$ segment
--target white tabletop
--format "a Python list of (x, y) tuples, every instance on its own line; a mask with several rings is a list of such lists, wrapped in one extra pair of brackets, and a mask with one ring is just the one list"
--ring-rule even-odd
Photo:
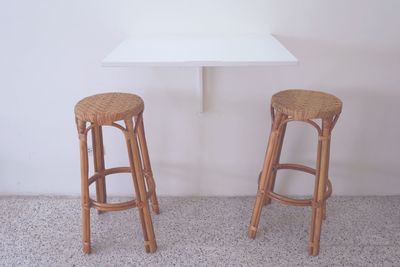
[(213, 36), (206, 36), (170, 35), (160, 36), (134, 37), (123, 42), (112, 51), (103, 61), (103, 66), (116, 67), (143, 66), (194, 66), (198, 67), (219, 66), (242, 66), (265, 65), (289, 65), (297, 63), (297, 59), (277, 40), (271, 35), (264, 35)]

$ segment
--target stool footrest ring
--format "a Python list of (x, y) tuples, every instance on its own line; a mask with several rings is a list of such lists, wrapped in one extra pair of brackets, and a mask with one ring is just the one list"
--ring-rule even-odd
[[(116, 211), (123, 210), (131, 208), (138, 207), (138, 203), (137, 200), (127, 201), (129, 202), (113, 203), (101, 203), (97, 202), (90, 198), (91, 206), (101, 211)], [(111, 174), (122, 173), (131, 173), (131, 168), (129, 167), (116, 167), (112, 168), (106, 169), (101, 172), (97, 172), (88, 179), (88, 184), (89, 186), (96, 181), (101, 178)], [(148, 200), (153, 194), (154, 194), (155, 190), (154, 186), (150, 183), (149, 182), (146, 194)]]
[[(313, 198), (305, 199), (296, 199), (281, 195), (277, 193), (273, 192), (268, 192), (267, 195), (268, 197), (277, 201), (284, 204), (296, 206), (312, 206), (313, 200)], [(330, 197), (332, 193), (332, 186), (330, 180), (328, 180), (327, 183), (326, 190), (324, 198), (324, 201)]]
[(98, 210), (103, 211), (119, 211), (137, 207), (138, 205), (136, 198), (135, 200), (117, 203), (100, 203), (91, 199), (90, 198), (91, 206)]
[(287, 163), (283, 164), (276, 164), (274, 167), (275, 170), (285, 169), (289, 169), (294, 170), (301, 171), (314, 175), (316, 174), (316, 169), (304, 165), (298, 164), (290, 163)]
[(89, 185), (91, 184), (100, 178), (107, 175), (119, 173), (131, 173), (131, 168), (129, 167), (117, 167), (113, 168), (105, 169), (105, 170), (101, 172), (97, 172), (88, 179), (88, 183)]

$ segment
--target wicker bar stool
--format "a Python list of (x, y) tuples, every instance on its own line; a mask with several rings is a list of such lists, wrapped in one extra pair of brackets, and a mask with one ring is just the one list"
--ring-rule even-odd
[[(83, 250), (86, 254), (91, 252), (90, 235), (90, 208), (96, 208), (99, 213), (105, 211), (118, 211), (136, 207), (138, 208), (142, 227), (146, 252), (155, 252), (157, 248), (148, 201), (150, 197), (153, 211), (158, 215), (159, 209), (151, 167), (146, 143), (143, 120), (144, 102), (138, 95), (124, 93), (104, 93), (85, 98), (78, 102), (75, 108), (76, 125), (79, 133), (81, 166), (81, 194), (83, 237)], [(130, 166), (105, 169), (102, 130), (102, 126), (112, 126), (122, 131), (126, 141)], [(131, 173), (136, 199), (130, 201), (117, 203), (107, 203), (105, 176), (116, 173)], [(93, 146), (94, 166), (94, 176), (88, 177), (88, 163), (87, 134), (91, 129)], [(94, 181), (96, 185), (96, 201), (89, 197), (89, 187)], [(125, 124), (125, 128), (116, 122), (122, 120)]]
[[(319, 252), (322, 221), (326, 215), (326, 199), (332, 194), (332, 187), (328, 177), (331, 132), (335, 125), (338, 119), (342, 109), (342, 104), (341, 100), (334, 96), (326, 93), (316, 91), (304, 90), (286, 90), (273, 95), (271, 101), (271, 106), (272, 126), (262, 171), (259, 176), (258, 189), (248, 233), (250, 238), (255, 238), (263, 205), (269, 204), (272, 199), (285, 204), (299, 206), (312, 206), (312, 211), (309, 250), (310, 255), (316, 256)], [(280, 156), (287, 123), (291, 121), (302, 121), (316, 128), (318, 135), (317, 161), (315, 169), (298, 164), (283, 164), (279, 163)], [(277, 171), (281, 169), (289, 169), (301, 171), (315, 175), (315, 184), (313, 197), (309, 199), (295, 199), (275, 193), (274, 188)], [(313, 119), (321, 119), (322, 123), (321, 127)]]

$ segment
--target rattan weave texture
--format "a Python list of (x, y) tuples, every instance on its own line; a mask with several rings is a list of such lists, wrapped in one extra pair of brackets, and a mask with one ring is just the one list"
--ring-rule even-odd
[(340, 114), (342, 109), (342, 101), (334, 95), (318, 91), (295, 89), (291, 89), (283, 91), (277, 93), (272, 96), (271, 103), (272, 107), (276, 110), (291, 117), (296, 120), (303, 120), (319, 118), (328, 118)]
[(78, 102), (75, 107), (75, 115), (80, 120), (100, 124), (107, 124), (135, 116), (141, 113), (144, 109), (144, 102), (139, 96), (132, 94), (111, 92), (113, 93), (103, 93), (87, 97)]

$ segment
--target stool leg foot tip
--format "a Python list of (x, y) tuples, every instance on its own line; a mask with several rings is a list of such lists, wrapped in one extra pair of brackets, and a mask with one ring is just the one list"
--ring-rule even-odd
[(90, 254), (91, 252), (91, 248), (89, 244), (84, 244), (83, 247), (83, 249), (82, 249), (85, 254)]
[(318, 256), (319, 252), (319, 249), (317, 248), (312, 247), (314, 246), (310, 246), (309, 249), (309, 255), (312, 256)]
[(256, 235), (256, 230), (255, 229), (251, 229), (249, 226), (250, 229), (248, 231), (248, 237), (252, 239), (255, 239)]
[(154, 213), (158, 215), (159, 213), (160, 215), (160, 210), (158, 205), (152, 205), (152, 209)]
[(149, 245), (145, 245), (145, 249), (146, 253), (152, 253), (156, 252), (157, 248), (157, 244), (154, 242)]

